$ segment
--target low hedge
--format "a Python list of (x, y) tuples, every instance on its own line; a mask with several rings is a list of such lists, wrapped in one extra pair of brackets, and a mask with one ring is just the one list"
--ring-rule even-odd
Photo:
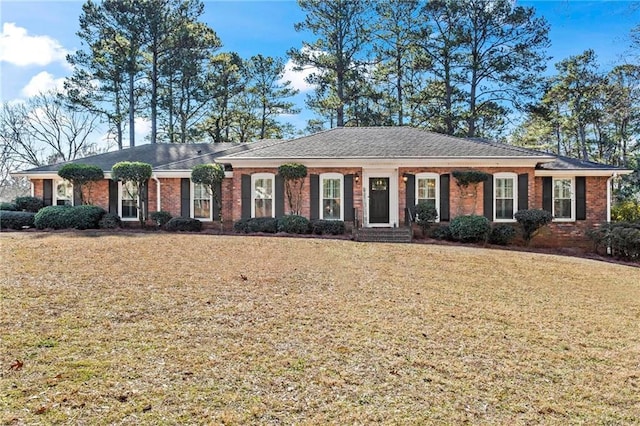
[(256, 218), (243, 219), (239, 220), (234, 223), (234, 231), (242, 233), (278, 233), (278, 219), (267, 217), (260, 217)]
[(448, 225), (439, 225), (431, 230), (430, 234), (431, 238), (433, 238), (439, 240), (453, 240), (452, 234), (450, 229)]
[(277, 226), (278, 232), (282, 232), (294, 234), (305, 234), (309, 233), (310, 229), (310, 224), (308, 219), (302, 216), (296, 215), (287, 215), (278, 219), (278, 223)]
[(156, 223), (158, 227), (163, 227), (172, 219), (172, 215), (169, 212), (165, 211), (157, 211), (150, 213), (150, 219)]
[(0, 211), (18, 211), (18, 207), (15, 203), (11, 203), (3, 202), (1, 203), (0, 204)]
[(122, 223), (121, 219), (117, 214), (113, 213), (105, 213), (101, 219), (98, 224), (100, 229), (114, 229), (122, 227)]
[(82, 205), (80, 206), (50, 206), (42, 208), (35, 216), (34, 222), (37, 229), (95, 229), (99, 228), (99, 223), (106, 211), (100, 207), (89, 205)]
[(326, 220), (318, 219), (310, 222), (310, 228), (312, 233), (318, 235), (339, 235), (344, 234), (346, 230), (344, 221), (338, 220)]
[(200, 232), (202, 229), (202, 222), (196, 219), (185, 217), (176, 217), (171, 219), (166, 223), (165, 228), (168, 231), (175, 232), (179, 231), (186, 232)]
[(491, 229), (490, 222), (486, 217), (477, 215), (465, 215), (456, 217), (450, 222), (449, 226), (451, 233), (453, 239), (463, 242), (470, 243), (486, 241)]
[(16, 211), (4, 210), (0, 210), (0, 229), (14, 229), (18, 230), (22, 229), (26, 227), (34, 227), (34, 218), (37, 213), (29, 212)]
[(607, 247), (611, 249), (610, 255), (619, 258), (634, 261), (640, 261), (640, 223), (620, 222), (615, 223), (609, 223), (603, 224), (596, 229), (587, 231), (587, 236), (593, 241), (596, 252), (606, 252)]
[(489, 243), (499, 245), (508, 245), (515, 237), (517, 233), (516, 229), (512, 225), (504, 224), (497, 224), (493, 226), (489, 235)]
[(30, 196), (26, 196), (22, 197), (17, 197), (14, 202), (16, 205), (18, 211), (37, 212), (43, 208), (43, 200), (39, 198)]
[(514, 217), (522, 227), (524, 241), (528, 245), (539, 229), (548, 224), (554, 219), (551, 213), (542, 209), (530, 209), (528, 210), (521, 210), (515, 213)]

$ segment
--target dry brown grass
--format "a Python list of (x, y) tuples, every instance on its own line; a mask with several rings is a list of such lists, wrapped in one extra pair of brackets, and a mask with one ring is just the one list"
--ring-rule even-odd
[(0, 421), (9, 424), (320, 424), (541, 424), (630, 424), (640, 419), (640, 268), (566, 257), (452, 246), (370, 244), (345, 241), (200, 235), (67, 233), (5, 233), (0, 236)]

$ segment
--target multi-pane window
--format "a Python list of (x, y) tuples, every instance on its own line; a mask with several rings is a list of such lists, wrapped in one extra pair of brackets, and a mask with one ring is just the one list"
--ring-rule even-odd
[(193, 202), (193, 217), (199, 219), (211, 219), (212, 196), (207, 186), (200, 183), (194, 183)]
[(133, 182), (126, 181), (121, 184), (121, 218), (126, 219), (138, 219), (138, 194), (137, 185)]
[(516, 175), (504, 174), (498, 174), (494, 176), (495, 220), (513, 220), (516, 207)]
[(431, 207), (437, 209), (437, 192), (438, 180), (437, 176), (429, 176), (427, 177), (417, 177), (416, 181), (417, 191), (416, 204), (425, 203)]
[(258, 174), (256, 175), (252, 175), (252, 190), (253, 206), (252, 217), (274, 217), (274, 174)]
[(56, 187), (56, 205), (73, 205), (73, 187), (71, 183), (67, 181), (58, 181)]
[(557, 178), (553, 180), (553, 215), (555, 219), (573, 219), (573, 195), (572, 186), (573, 182), (571, 178)]
[(341, 220), (343, 215), (342, 190), (342, 185), (343, 179), (342, 175), (333, 173), (321, 175), (321, 210), (320, 215), (323, 220)]

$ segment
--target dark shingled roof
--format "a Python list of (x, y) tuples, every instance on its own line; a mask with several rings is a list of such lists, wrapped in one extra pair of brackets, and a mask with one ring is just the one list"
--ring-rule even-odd
[(57, 172), (63, 164), (78, 163), (96, 165), (104, 171), (110, 171), (114, 164), (123, 161), (134, 161), (147, 163), (152, 165), (153, 169), (171, 170), (190, 169), (193, 165), (206, 163), (203, 161), (196, 161), (192, 165), (179, 163), (206, 157), (211, 162), (213, 158), (228, 152), (237, 152), (232, 149), (242, 149), (250, 144), (226, 143), (204, 143), (200, 144), (148, 144), (86, 157), (79, 159), (40, 167), (27, 170), (22, 173)]
[(254, 158), (259, 159), (334, 158), (410, 158), (457, 157), (466, 158), (527, 157), (532, 158), (539, 157), (543, 160), (551, 155), (503, 144), (455, 137), (409, 127), (341, 127), (310, 135), (225, 156), (230, 160), (235, 158), (242, 159)]
[(556, 160), (549, 162), (540, 164), (535, 168), (542, 170), (613, 170), (617, 169), (616, 167), (599, 163), (562, 156), (556, 156)]

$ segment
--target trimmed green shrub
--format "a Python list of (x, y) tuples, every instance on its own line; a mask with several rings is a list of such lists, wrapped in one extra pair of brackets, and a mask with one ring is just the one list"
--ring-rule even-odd
[(123, 225), (121, 219), (116, 213), (105, 213), (102, 218), (99, 222), (99, 228), (104, 229), (114, 229), (119, 228)]
[(279, 232), (284, 232), (294, 234), (304, 234), (309, 233), (310, 229), (310, 225), (308, 219), (302, 216), (296, 215), (286, 215), (278, 219), (278, 223), (277, 227)]
[(497, 224), (493, 226), (493, 227), (489, 235), (489, 243), (499, 245), (508, 245), (515, 237), (517, 233), (516, 229), (512, 225), (506, 224)]
[(18, 230), (22, 229), (26, 227), (34, 227), (34, 218), (37, 213), (29, 212), (16, 211), (4, 210), (0, 210), (0, 229), (14, 229)]
[(487, 238), (491, 229), (489, 220), (486, 217), (477, 215), (464, 215), (455, 217), (451, 222), (449, 226), (451, 233), (453, 239), (467, 243), (486, 241)]
[(3, 202), (1, 203), (0, 204), (0, 211), (18, 211), (18, 207), (15, 203), (11, 203)]
[(448, 225), (441, 225), (439, 226), (434, 228), (431, 232), (431, 237), (435, 239), (442, 240), (453, 240), (450, 228)]
[(92, 184), (105, 178), (103, 171), (100, 167), (93, 165), (73, 163), (62, 165), (58, 172), (58, 175), (72, 184), (74, 189), (74, 192), (79, 195), (81, 205), (86, 203), (82, 189), (83, 187), (87, 187), (89, 192), (89, 204), (91, 201), (91, 195), (90, 195)]
[(302, 205), (302, 187), (307, 174), (307, 168), (305, 165), (297, 163), (287, 163), (278, 167), (278, 175), (284, 179), (285, 191), (289, 208), (292, 215), (299, 215)]
[(166, 223), (165, 227), (167, 231), (176, 232), (176, 231), (193, 232), (197, 232), (201, 231), (202, 227), (202, 222), (196, 219), (184, 217), (176, 217), (171, 219)]
[(162, 228), (163, 227), (172, 219), (172, 215), (168, 212), (164, 211), (158, 211), (150, 213), (150, 219), (155, 222), (158, 226)]
[(553, 217), (551, 213), (542, 209), (530, 209), (528, 210), (521, 210), (515, 213), (514, 217), (522, 227), (525, 244), (528, 245), (539, 229), (548, 224), (552, 221)]
[(608, 246), (611, 250), (611, 255), (618, 258), (635, 261), (640, 261), (640, 223), (618, 222), (620, 223), (608, 223), (602, 224), (599, 228), (587, 231), (586, 235), (594, 242), (595, 252), (603, 252)]
[(452, 175), (456, 180), (456, 184), (462, 187), (467, 187), (470, 185), (474, 185), (484, 181), (488, 180), (491, 175), (485, 172), (480, 171), (476, 170), (453, 170)]
[(42, 199), (36, 197), (28, 196), (22, 197), (17, 197), (14, 202), (16, 205), (18, 211), (37, 212), (43, 207), (43, 203)]
[(338, 220), (324, 220), (318, 219), (310, 222), (310, 228), (312, 233), (318, 235), (340, 235), (345, 233), (345, 225), (344, 221)]
[(102, 207), (87, 205), (79, 206), (50, 206), (42, 208), (35, 216), (35, 226), (39, 229), (95, 229), (99, 228), (99, 223), (106, 212)]
[(435, 222), (438, 217), (437, 209), (433, 207), (429, 204), (425, 202), (420, 202), (414, 207), (413, 212), (415, 222), (419, 225), (422, 230), (423, 237), (425, 236), (430, 226)]
[(261, 217), (255, 218), (243, 219), (239, 220), (234, 223), (234, 231), (242, 233), (274, 233), (278, 232), (278, 219), (267, 217)]
[(631, 200), (618, 203), (612, 206), (611, 213), (611, 217), (613, 221), (620, 222), (640, 222), (640, 202), (634, 200)]

